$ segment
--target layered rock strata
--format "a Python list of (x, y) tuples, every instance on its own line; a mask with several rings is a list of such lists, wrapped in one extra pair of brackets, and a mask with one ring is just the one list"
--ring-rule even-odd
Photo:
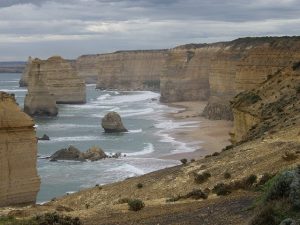
[(99, 73), (98, 77), (97, 88), (102, 89), (134, 90), (143, 90), (160, 91), (160, 77), (165, 65), (167, 55), (165, 50), (146, 50), (144, 51), (124, 51), (107, 54), (99, 55), (97, 56), (98, 60), (97, 64), (99, 69)]
[(37, 194), (40, 186), (40, 180), (37, 171), (37, 143), (33, 120), (28, 116), (22, 112), (16, 103), (14, 96), (0, 91), (0, 170), (0, 206), (35, 203)]
[(161, 77), (160, 89), (161, 91), (161, 101), (164, 102), (187, 101), (200, 100), (208, 100), (210, 93), (209, 77), (211, 64), (210, 63), (211, 59), (221, 47), (217, 44), (215, 45), (206, 45), (202, 47), (197, 49), (191, 48), (176, 48), (168, 52), (168, 57), (164, 71)]
[[(50, 93), (54, 96), (56, 103), (61, 104), (81, 104), (86, 102), (86, 88), (84, 80), (78, 77), (75, 69), (70, 62), (64, 59), (59, 56), (54, 56), (46, 60), (39, 60), (40, 66), (40, 73), (43, 77), (44, 83), (48, 89)], [(35, 70), (31, 69), (32, 65), (32, 61), (28, 66), (28, 72), (25, 71), (24, 76), (24, 81), (27, 75), (28, 86), (32, 85), (30, 84), (31, 80), (29, 77), (31, 76), (30, 72)]]
[(28, 92), (26, 95), (24, 102), (24, 112), (32, 116), (56, 116), (58, 113), (58, 109), (56, 105), (56, 101), (54, 96), (50, 94), (49, 90), (45, 83), (45, 75), (41, 71), (41, 67), (43, 63), (40, 59), (36, 59), (31, 62), (30, 70), (28, 72), (28, 82), (29, 80)]

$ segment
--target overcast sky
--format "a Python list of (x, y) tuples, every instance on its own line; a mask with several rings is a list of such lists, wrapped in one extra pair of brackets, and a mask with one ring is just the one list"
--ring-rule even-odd
[(29, 55), (36, 57), (46, 58), (52, 55), (61, 55), (66, 58), (75, 58), (83, 54), (101, 53), (119, 50), (168, 48), (187, 43), (206, 43), (218, 41), (231, 40), (239, 37), (256, 36), (300, 35), (300, 0), (0, 0), (0, 61), (21, 60), (26, 60)]

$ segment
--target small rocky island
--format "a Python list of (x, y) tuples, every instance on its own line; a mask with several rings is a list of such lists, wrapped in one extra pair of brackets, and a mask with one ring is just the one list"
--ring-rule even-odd
[(124, 126), (122, 122), (122, 120), (120, 116), (117, 112), (109, 112), (109, 113), (105, 115), (106, 116), (102, 119), (102, 123), (101, 124), (106, 133), (113, 133), (128, 132), (128, 131)]

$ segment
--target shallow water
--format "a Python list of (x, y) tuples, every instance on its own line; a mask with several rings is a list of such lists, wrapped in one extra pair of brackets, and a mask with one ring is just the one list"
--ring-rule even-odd
[[(38, 196), (38, 202), (43, 202), (60, 195), (96, 185), (109, 183), (179, 164), (178, 161), (158, 159), (158, 157), (174, 153), (195, 151), (194, 145), (190, 145), (177, 141), (169, 135), (171, 130), (182, 128), (191, 128), (199, 125), (194, 122), (177, 122), (165, 117), (166, 113), (179, 111), (179, 109), (168, 107), (159, 103), (159, 93), (142, 91), (136, 92), (101, 91), (95, 89), (95, 85), (87, 85), (87, 104), (81, 105), (59, 105), (59, 114), (57, 118), (43, 118), (35, 119), (36, 124), (37, 136), (46, 134), (50, 137), (50, 141), (39, 141), (38, 146), (38, 171), (42, 180), (41, 189)], [(108, 159), (95, 162), (77, 162), (69, 161), (49, 162), (45, 157), (49, 156), (59, 149), (67, 147), (73, 145), (83, 151), (93, 146), (100, 146), (108, 154), (119, 152), (124, 153), (128, 156), (118, 159)], [(0, 90), (15, 94), (18, 103), (22, 108), (27, 89), (17, 87), (21, 74), (0, 74)], [(103, 116), (110, 111), (116, 111), (121, 115), (124, 125), (130, 131), (122, 134), (104, 134), (100, 124)]]

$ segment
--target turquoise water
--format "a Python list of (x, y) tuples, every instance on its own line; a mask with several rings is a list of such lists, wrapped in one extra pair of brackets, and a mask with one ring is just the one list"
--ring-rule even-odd
[[(192, 151), (193, 147), (173, 139), (169, 134), (171, 130), (197, 126), (194, 122), (185, 123), (173, 121), (165, 116), (168, 113), (177, 111), (178, 109), (168, 107), (159, 103), (159, 93), (149, 92), (125, 92), (96, 90), (94, 85), (87, 85), (87, 104), (81, 105), (59, 105), (59, 115), (55, 118), (43, 118), (35, 119), (36, 124), (37, 136), (46, 134), (50, 137), (50, 141), (39, 141), (38, 146), (38, 171), (42, 180), (41, 189), (38, 195), (38, 202), (47, 201), (54, 197), (59, 196), (98, 184), (105, 184), (125, 179), (125, 178), (139, 175), (179, 164), (176, 160), (163, 160), (158, 157), (174, 153)], [(68, 161), (50, 162), (45, 158), (61, 148), (65, 148), (71, 144), (83, 151), (93, 146), (99, 146), (108, 154), (120, 152), (128, 156), (118, 159), (107, 159), (95, 162), (78, 162)], [(18, 82), (22, 74), (0, 74), (0, 90), (15, 94), (18, 104), (22, 107), (27, 90), (19, 87)], [(130, 131), (122, 134), (104, 134), (101, 125), (101, 119), (108, 111), (116, 111), (121, 115), (124, 125)]]

